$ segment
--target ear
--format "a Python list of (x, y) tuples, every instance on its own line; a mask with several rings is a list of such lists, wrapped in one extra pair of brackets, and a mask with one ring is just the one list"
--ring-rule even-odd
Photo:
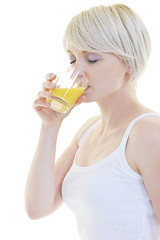
[(126, 78), (127, 82), (130, 78), (130, 67), (127, 63), (126, 66), (125, 80)]

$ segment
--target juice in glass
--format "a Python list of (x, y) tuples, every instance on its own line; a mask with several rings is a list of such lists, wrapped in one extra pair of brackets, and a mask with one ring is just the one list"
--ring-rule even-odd
[(48, 97), (47, 102), (51, 104), (51, 108), (56, 111), (61, 113), (65, 113), (69, 111), (69, 110), (80, 96), (84, 91), (86, 89), (86, 85), (85, 87), (67, 88), (55, 88), (54, 90), (50, 90), (50, 92), (52, 95), (53, 96), (49, 98)]
[(68, 68), (58, 74), (55, 80), (56, 88), (52, 90), (50, 90), (51, 96), (51, 97), (47, 99), (47, 102), (51, 104), (51, 108), (56, 111), (61, 113), (65, 113), (68, 112), (73, 105), (84, 91), (87, 88), (88, 80), (85, 74), (77, 69), (66, 66)]

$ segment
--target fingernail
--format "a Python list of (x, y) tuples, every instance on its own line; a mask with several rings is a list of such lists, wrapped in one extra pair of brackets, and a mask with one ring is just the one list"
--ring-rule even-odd
[(50, 89), (53, 90), (54, 90), (56, 86), (55, 85), (53, 82), (50, 86)]
[(50, 82), (49, 81), (48, 86), (51, 90), (53, 88), (53, 84), (54, 83)]
[(55, 75), (54, 73), (50, 73), (47, 75), (47, 79), (52, 79), (56, 76)]

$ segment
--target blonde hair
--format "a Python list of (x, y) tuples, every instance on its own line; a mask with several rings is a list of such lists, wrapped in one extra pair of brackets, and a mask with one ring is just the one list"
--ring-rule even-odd
[(144, 24), (138, 15), (132, 10), (128, 6), (121, 4), (117, 4), (110, 6), (104, 6), (102, 5), (93, 7), (88, 10), (84, 11), (72, 18), (66, 29), (63, 41), (65, 50), (67, 50), (68, 43), (72, 44), (79, 49), (85, 51), (109, 53), (113, 53), (115, 54), (125, 61), (125, 63), (129, 66), (130, 72), (130, 78), (129, 82), (133, 84), (143, 71), (146, 65), (150, 52), (151, 47), (150, 38), (147, 30)]

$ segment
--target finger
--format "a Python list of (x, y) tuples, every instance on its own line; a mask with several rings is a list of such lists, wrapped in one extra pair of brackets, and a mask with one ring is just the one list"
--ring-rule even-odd
[(77, 105), (82, 104), (80, 103), (85, 102), (86, 98), (87, 100), (86, 96), (82, 95), (77, 99), (78, 100), (74, 103)]
[(73, 108), (78, 105), (79, 105), (84, 102), (85, 102), (87, 98), (85, 97), (87, 96), (81, 95), (77, 100), (72, 107)]
[(48, 75), (47, 73), (45, 77), (47, 81), (51, 81), (55, 79), (56, 77), (57, 76), (53, 73), (48, 73)]
[(56, 88), (56, 87), (55, 83), (47, 81), (48, 82), (44, 82), (43, 85), (42, 85), (44, 90), (47, 89), (45, 90), (50, 89), (52, 90)]
[(40, 91), (38, 94), (39, 99), (40, 98), (45, 98), (43, 99), (50, 98), (52, 96), (50, 92), (46, 91)]
[(38, 109), (43, 107), (47, 108), (50, 107), (50, 103), (48, 103), (42, 100), (42, 99), (38, 99), (34, 101), (36, 102), (33, 103), (33, 108)]

